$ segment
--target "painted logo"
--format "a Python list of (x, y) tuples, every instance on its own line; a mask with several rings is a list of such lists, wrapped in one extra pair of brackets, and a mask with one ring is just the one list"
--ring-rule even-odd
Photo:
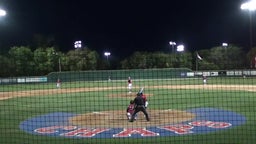
[(180, 136), (187, 135), (208, 133), (223, 130), (229, 129), (243, 124), (246, 122), (246, 118), (243, 116), (234, 112), (212, 108), (197, 108), (193, 109), (187, 110), (187, 112), (193, 113), (197, 116), (193, 120), (185, 122), (175, 124), (159, 126), (153, 126), (142, 128), (90, 128), (72, 125), (69, 124), (68, 119), (78, 115), (77, 114), (67, 113), (57, 112), (59, 113), (52, 113), (32, 118), (25, 121), (20, 124), (20, 128), (24, 131), (32, 134), (50, 136), (54, 136), (76, 138), (113, 138), (128, 137), (133, 138), (148, 137), (171, 136)]

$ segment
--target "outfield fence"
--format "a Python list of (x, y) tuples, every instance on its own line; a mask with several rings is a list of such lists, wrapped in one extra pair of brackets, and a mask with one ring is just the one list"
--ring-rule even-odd
[(204, 76), (211, 77), (220, 77), (224, 76), (231, 77), (252, 77), (256, 76), (256, 70), (252, 69), (246, 70), (221, 70), (215, 71), (217, 70), (207, 71), (192, 71), (191, 69), (183, 68), (169, 68), (167, 69), (143, 69), (121, 70), (110, 70), (88, 71), (78, 71), (56, 72), (52, 72), (45, 76), (36, 76), (20, 77), (4, 78), (0, 78), (0, 84), (5, 84), (28, 83), (36, 83), (55, 82), (59, 79), (64, 82), (79, 81), (93, 81), (116, 80), (121, 80), (125, 79), (130, 76), (134, 79), (171, 79), (175, 78), (198, 77)]

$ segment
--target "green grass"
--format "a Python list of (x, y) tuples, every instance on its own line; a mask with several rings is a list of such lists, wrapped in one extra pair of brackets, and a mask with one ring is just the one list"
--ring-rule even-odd
[[(250, 144), (255, 143), (256, 121), (256, 97), (254, 92), (240, 91), (209, 90), (195, 89), (186, 90), (176, 89), (166, 89), (158, 88), (156, 89), (145, 89), (145, 93), (151, 93), (155, 96), (148, 97), (150, 109), (171, 109), (186, 110), (191, 108), (210, 107), (234, 111), (243, 115), (247, 118), (246, 124), (234, 128), (213, 133), (185, 136), (173, 137), (165, 137), (141, 138), (137, 139), (129, 138), (107, 139), (96, 139), (92, 138), (88, 139), (77, 139), (41, 136), (28, 134), (20, 130), (19, 127), (20, 122), (33, 117), (54, 112), (87, 113), (85, 112), (112, 110), (116, 109), (125, 110), (130, 98), (111, 98), (107, 96), (109, 94), (126, 92), (127, 89), (107, 90), (96, 92), (86, 92), (50, 95), (44, 96), (39, 96), (16, 98), (0, 101), (0, 144), (18, 144), (22, 143), (29, 144), (66, 144), (107, 143), (132, 143), (130, 144), (139, 143), (162, 143), (167, 143), (178, 144), (182, 143), (197, 144), (214, 144), (218, 143), (233, 144)], [(202, 84), (202, 79), (177, 79), (175, 80), (134, 80), (134, 86), (172, 85), (195, 84)], [(63, 83), (63, 88), (86, 87), (113, 87), (122, 86), (126, 87), (126, 81), (98, 82), (81, 82)], [(50, 89), (55, 88), (55, 83), (47, 83), (43, 84), (31, 84), (9, 85), (0, 85), (0, 91), (15, 91), (41, 89)], [(254, 84), (255, 82), (254, 78), (209, 78), (208, 80), (209, 84), (224, 84), (247, 85)]]

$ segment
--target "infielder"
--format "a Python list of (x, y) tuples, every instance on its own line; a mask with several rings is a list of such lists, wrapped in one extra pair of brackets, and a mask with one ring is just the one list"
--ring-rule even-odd
[(207, 78), (204, 74), (202, 78), (203, 78), (203, 84), (207, 84)]

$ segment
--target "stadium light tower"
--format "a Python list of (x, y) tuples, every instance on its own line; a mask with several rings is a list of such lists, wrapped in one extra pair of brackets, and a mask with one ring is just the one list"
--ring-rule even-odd
[(225, 50), (226, 52), (228, 45), (228, 43), (222, 43), (222, 46)]
[(247, 2), (242, 4), (240, 8), (243, 10), (248, 10), (249, 11), (250, 25), (250, 50), (252, 47), (252, 42), (253, 38), (252, 29), (252, 15), (253, 13), (256, 9), (256, 0), (251, 0)]
[(6, 11), (0, 8), (0, 17), (5, 16), (6, 16), (7, 12), (6, 14)]
[(107, 57), (107, 61), (108, 61), (108, 57), (112, 54), (110, 52), (106, 52), (103, 54)]
[(172, 47), (172, 53), (174, 53), (174, 47), (176, 44), (176, 42), (170, 41), (169, 43)]
[[(110, 64), (108, 58), (111, 54), (110, 52), (104, 52), (105, 57), (106, 56), (108, 65), (110, 68)], [(109, 72), (108, 77), (108, 81), (111, 81), (111, 76)]]
[(177, 46), (177, 52), (179, 52), (180, 53), (178, 57), (179, 65), (180, 68), (181, 66), (181, 57), (183, 57), (183, 53), (182, 55), (183, 51), (184, 53), (185, 47), (183, 44), (181, 44)]

